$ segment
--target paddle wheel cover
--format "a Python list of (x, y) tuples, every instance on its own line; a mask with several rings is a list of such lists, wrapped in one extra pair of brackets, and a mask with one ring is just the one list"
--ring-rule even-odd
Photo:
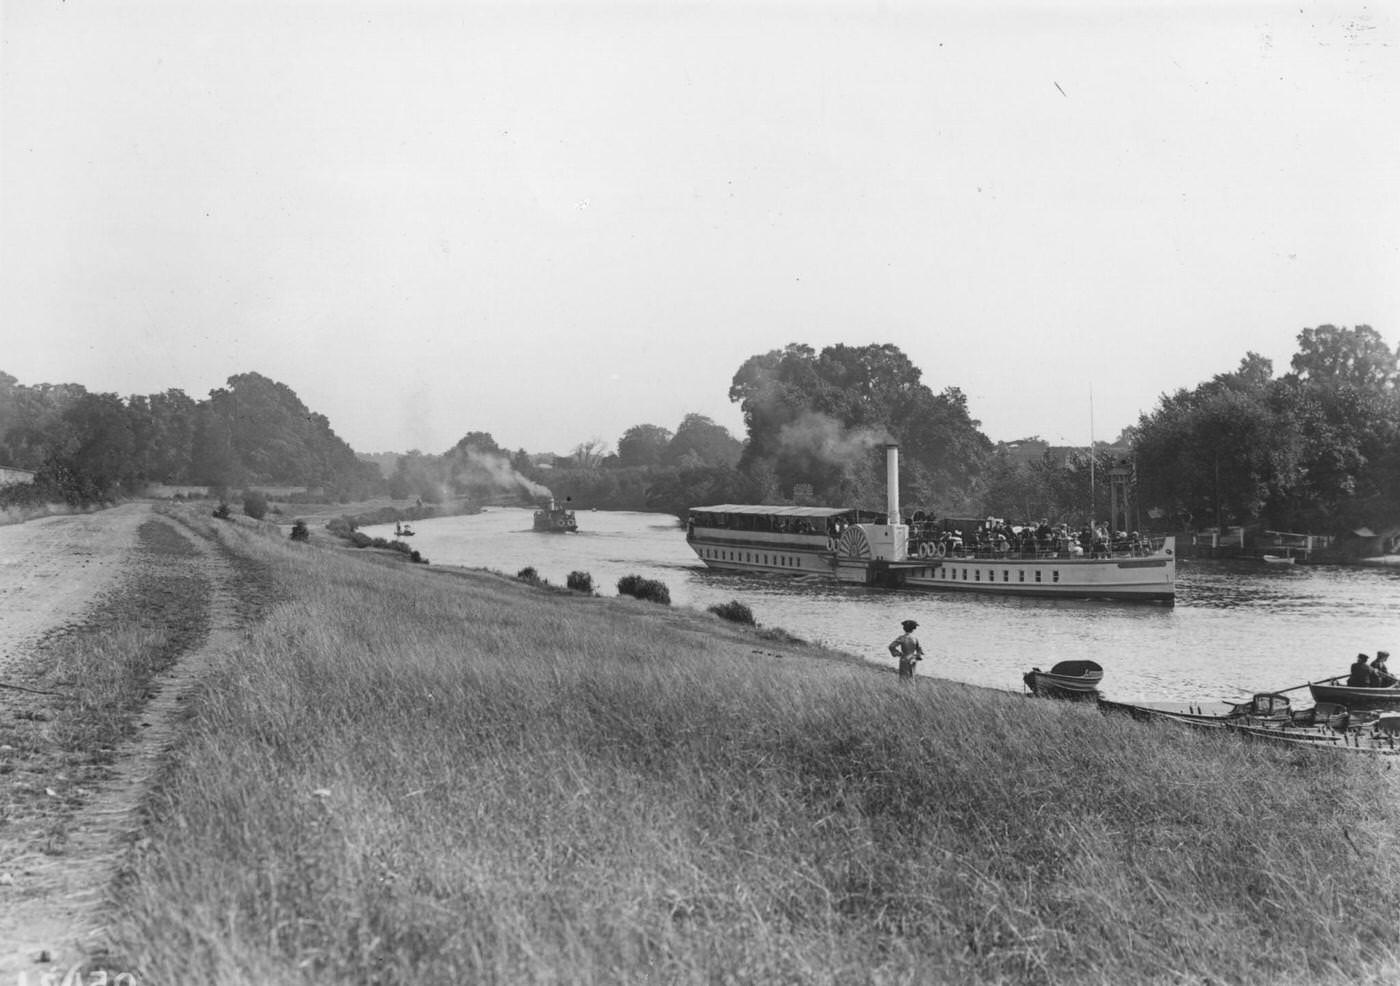
[(843, 531), (837, 541), (837, 556), (844, 559), (863, 560), (868, 561), (872, 556), (871, 546), (863, 529), (858, 526), (850, 526)]

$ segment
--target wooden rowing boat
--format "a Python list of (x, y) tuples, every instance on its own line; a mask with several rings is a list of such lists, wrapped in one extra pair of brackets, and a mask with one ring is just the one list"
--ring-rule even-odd
[(1029, 691), (1038, 696), (1075, 699), (1097, 697), (1097, 689), (1103, 678), (1103, 670), (1098, 663), (1087, 660), (1058, 661), (1048, 672), (1034, 668), (1022, 677)]
[(1400, 709), (1400, 684), (1386, 687), (1365, 687), (1349, 686), (1344, 684), (1346, 675), (1320, 682), (1309, 683), (1309, 689), (1315, 702), (1320, 703), (1333, 703), (1353, 710), (1360, 709)]

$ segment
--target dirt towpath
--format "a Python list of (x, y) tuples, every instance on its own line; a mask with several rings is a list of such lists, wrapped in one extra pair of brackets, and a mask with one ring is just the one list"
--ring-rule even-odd
[[(129, 504), (92, 514), (57, 516), (0, 528), (0, 684), (0, 727), (0, 983), (58, 981), (101, 947), (101, 908), (138, 826), (137, 808), (172, 740), (182, 695), (209, 661), (234, 647), (240, 622), (232, 566), (215, 546), (144, 504)], [(59, 735), (74, 706), (37, 690), (54, 688), (47, 676), (53, 655), (70, 643), (86, 646), (130, 622), (161, 625), (168, 666), (148, 685), (130, 736), (100, 749), (75, 749)]]
[(101, 593), (114, 585), (131, 563), (139, 525), (151, 516), (149, 505), (128, 504), (91, 514), (49, 516), (20, 524), (0, 526), (0, 681), (9, 680), (9, 674), (41, 638), (76, 622)]

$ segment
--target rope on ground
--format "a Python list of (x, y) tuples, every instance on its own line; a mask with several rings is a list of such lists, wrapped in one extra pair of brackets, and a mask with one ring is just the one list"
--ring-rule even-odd
[(55, 691), (31, 688), (6, 682), (0, 681), (0, 688), (10, 689), (34, 694), (51, 695), (72, 699), (74, 697), (66, 693)]

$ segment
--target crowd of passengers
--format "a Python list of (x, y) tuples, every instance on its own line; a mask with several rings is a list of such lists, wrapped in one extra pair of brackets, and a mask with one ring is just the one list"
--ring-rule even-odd
[(1064, 523), (1052, 526), (1044, 520), (1038, 524), (1008, 525), (1004, 521), (989, 519), (967, 535), (958, 530), (948, 530), (936, 523), (916, 523), (912, 525), (911, 542), (941, 546), (940, 555), (974, 554), (980, 557), (1010, 557), (1043, 556), (1104, 558), (1124, 554), (1141, 554), (1151, 552), (1150, 540), (1135, 532), (1111, 531), (1103, 525), (1085, 526), (1075, 533)]

